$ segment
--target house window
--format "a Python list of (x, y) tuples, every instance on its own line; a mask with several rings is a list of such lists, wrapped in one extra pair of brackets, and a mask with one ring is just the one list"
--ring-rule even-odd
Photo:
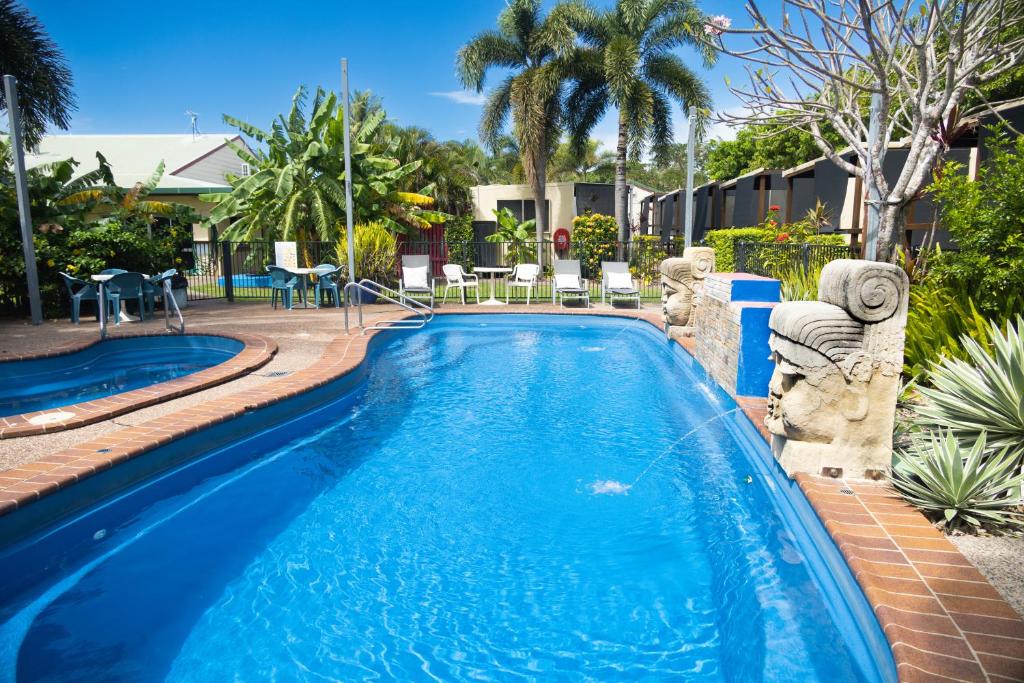
[(241, 176), (246, 177), (251, 175), (251, 166), (247, 163), (241, 163)]

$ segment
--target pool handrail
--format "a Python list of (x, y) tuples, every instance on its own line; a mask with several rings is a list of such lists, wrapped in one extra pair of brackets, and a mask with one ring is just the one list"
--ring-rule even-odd
[[(172, 291), (171, 283), (174, 276), (178, 274), (176, 269), (171, 269), (166, 271), (156, 278), (151, 281), (155, 284), (158, 283), (162, 286), (163, 292), (165, 319), (165, 326), (167, 331), (174, 332), (183, 335), (185, 334), (185, 324), (183, 316)], [(179, 322), (177, 328), (171, 323), (170, 310), (172, 305)]]
[[(345, 304), (344, 313), (346, 334), (349, 334), (349, 309), (350, 303), (358, 308), (358, 324), (363, 335), (369, 330), (403, 329), (407, 330), (420, 329), (434, 318), (433, 308), (422, 302), (407, 296), (403, 293), (369, 279), (364, 279), (347, 283), (344, 288), (344, 296)], [(365, 325), (363, 319), (363, 306), (361, 302), (355, 303), (351, 293), (360, 293), (365, 292), (369, 294), (405, 309), (417, 317), (412, 319), (380, 320), (369, 326)], [(391, 297), (384, 292), (396, 295), (398, 299)]]

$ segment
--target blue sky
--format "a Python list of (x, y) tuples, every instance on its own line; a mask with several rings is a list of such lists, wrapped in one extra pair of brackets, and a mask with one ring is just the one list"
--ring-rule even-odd
[[(275, 114), (286, 110), (298, 84), (340, 88), (340, 56), (349, 57), (352, 89), (370, 89), (381, 96), (390, 115), (403, 124), (424, 127), (441, 139), (475, 137), (480, 110), (477, 98), (463, 92), (455, 76), (454, 62), (456, 50), (477, 32), (493, 27), (504, 0), (449, 0), (430, 2), (403, 0), (292, 2), (197, 2), (190, 0), (151, 2), (108, 0), (100, 4), (62, 0), (21, 0), (37, 16), (66, 54), (74, 75), (78, 106), (71, 133), (188, 133), (187, 109), (200, 113), (199, 126), (206, 133), (228, 131), (220, 116), (225, 112), (265, 128)], [(722, 83), (725, 74), (739, 75), (739, 64), (727, 59), (705, 74), (719, 110), (737, 106)], [(705, 4), (705, 12), (732, 16), (735, 25), (745, 24), (741, 1)], [(607, 142), (614, 140), (614, 121), (607, 119), (595, 130), (595, 137)], [(677, 111), (676, 139), (686, 138), (684, 119)], [(699, 60), (686, 49), (680, 53), (699, 69)]]

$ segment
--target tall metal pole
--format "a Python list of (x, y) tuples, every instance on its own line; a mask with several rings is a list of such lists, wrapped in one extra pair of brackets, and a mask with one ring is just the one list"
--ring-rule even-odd
[(36, 259), (35, 254), (24, 155), (23, 139), (17, 93), (17, 80), (12, 74), (3, 76), (8, 111), (11, 148), (14, 167), (17, 200), (19, 211), (21, 234), (31, 318), (34, 325), (42, 324), (42, 312)]
[(349, 281), (356, 283), (354, 234), (352, 202), (352, 189), (350, 143), (350, 109), (348, 75), (348, 65), (347, 58), (341, 58), (342, 84), (343, 127), (345, 182), (347, 246)]
[(693, 235), (694, 207), (693, 191), (694, 175), (694, 165), (697, 127), (693, 115), (691, 115), (688, 122), (689, 126), (687, 148), (686, 171), (685, 224), (685, 247), (691, 247)]
[(881, 198), (874, 177), (875, 167), (880, 168), (884, 160), (884, 154), (875, 157), (874, 150), (879, 138), (882, 103), (882, 96), (878, 93), (872, 94), (869, 124), (866, 166), (864, 172), (868, 195), (866, 211), (865, 260), (877, 260), (881, 205)]

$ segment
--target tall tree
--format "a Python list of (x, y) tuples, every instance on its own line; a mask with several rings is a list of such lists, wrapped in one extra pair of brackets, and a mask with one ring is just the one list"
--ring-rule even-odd
[(615, 176), (615, 214), (621, 241), (628, 236), (628, 189), (626, 180), (628, 158), (639, 159), (648, 147), (657, 155), (663, 155), (673, 140), (670, 105), (674, 99), (688, 116), (702, 118), (711, 105), (711, 98), (705, 84), (674, 51), (681, 46), (698, 47), (706, 66), (714, 62), (714, 51), (701, 42), (698, 32), (703, 30), (704, 18), (690, 0), (617, 0), (614, 7), (599, 13), (577, 3), (577, 11), (570, 14), (574, 26), (589, 47), (580, 51), (574, 58), (574, 86), (565, 105), (570, 118), (570, 131), (577, 146), (581, 145), (610, 105), (618, 109), (618, 133)]
[(600, 150), (600, 141), (593, 139), (586, 141), (582, 151), (578, 150), (569, 142), (563, 142), (559, 144), (551, 160), (551, 176), (554, 181), (567, 181), (598, 182), (594, 177), (595, 173), (614, 166), (615, 154), (608, 150)]
[[(929, 182), (936, 163), (963, 119), (987, 112), (997, 103), (985, 96), (984, 84), (1018, 73), (1024, 58), (1024, 4), (1019, 0), (783, 0), (782, 21), (768, 21), (754, 0), (746, 5), (754, 27), (734, 30), (726, 17), (710, 21), (705, 29), (712, 45), (749, 62), (747, 85), (730, 87), (746, 107), (746, 114), (724, 117), (736, 123), (776, 123), (780, 132), (795, 128), (810, 132), (821, 152), (846, 171), (864, 179), (873, 213), (878, 217), (877, 247), (869, 257), (885, 261), (897, 261), (905, 223), (905, 210)], [(882, 165), (891, 144), (901, 140), (907, 158), (897, 177), (886, 179)], [(726, 48), (720, 36), (730, 33), (741, 33), (748, 39), (742, 48)], [(866, 115), (873, 97), (880, 101), (873, 122)], [(844, 148), (852, 149), (857, 158), (855, 164), (840, 156)], [(1023, 101), (1012, 89), (1002, 94), (1010, 101)], [(838, 134), (840, 145), (825, 135), (829, 126)]]
[(536, 235), (539, 243), (548, 229), (545, 190), (547, 165), (561, 134), (563, 115), (562, 105), (565, 64), (560, 58), (572, 49), (576, 36), (559, 6), (546, 16), (541, 13), (540, 0), (508, 0), (507, 6), (498, 16), (496, 31), (484, 31), (459, 50), (457, 58), (458, 74), (465, 87), (482, 92), (487, 71), (496, 68), (510, 69), (512, 73), (488, 95), (480, 126), (481, 137), (492, 149), (497, 147), (508, 119), (511, 114), (513, 134), (517, 142), (528, 181), (532, 187), (536, 208)]
[[(22, 125), (26, 146), (31, 147), (39, 143), (49, 123), (65, 131), (69, 126), (71, 113), (75, 108), (72, 76), (62, 53), (36, 18), (13, 0), (0, 0), (0, 75), (14, 75), (18, 82), (18, 98), (22, 116)], [(7, 111), (6, 94), (0, 87), (0, 110)]]

